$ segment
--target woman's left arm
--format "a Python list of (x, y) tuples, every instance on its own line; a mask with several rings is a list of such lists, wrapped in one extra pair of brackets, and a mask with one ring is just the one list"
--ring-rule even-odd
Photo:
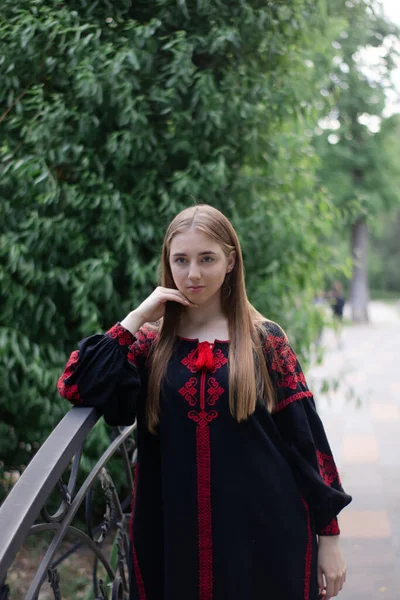
[(282, 329), (276, 323), (268, 323), (264, 349), (269, 373), (277, 393), (277, 405), (272, 417), (283, 440), (284, 450), (301, 492), (310, 507), (310, 513), (313, 515), (316, 533), (319, 537), (319, 562), (318, 574), (320, 587), (323, 588), (322, 573), (326, 579), (326, 599), (334, 596), (342, 587), (345, 576), (345, 566), (339, 543), (340, 533), (337, 516), (341, 510), (351, 502), (352, 498), (344, 491), (323, 424), (317, 412), (312, 392), (309, 390), (299, 362)]

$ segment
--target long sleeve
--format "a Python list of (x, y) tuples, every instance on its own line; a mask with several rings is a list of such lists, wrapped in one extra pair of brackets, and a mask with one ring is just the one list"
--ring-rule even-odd
[(96, 334), (84, 339), (78, 343), (78, 350), (73, 351), (62, 374), (57, 382), (57, 388), (61, 396), (78, 406), (95, 406), (103, 413), (106, 422), (111, 425), (129, 425), (133, 423), (136, 417), (136, 409), (137, 403), (143, 395), (143, 380), (146, 375), (145, 363), (155, 332), (149, 330), (144, 327), (139, 330), (135, 336), (118, 323), (104, 334)]
[(277, 394), (277, 405), (272, 415), (276, 425), (285, 443), (288, 461), (292, 468), (299, 487), (309, 504), (315, 520), (316, 533), (320, 535), (338, 535), (340, 531), (337, 519), (339, 512), (352, 501), (352, 497), (345, 493), (341, 484), (340, 478), (325, 431), (323, 424), (317, 412), (312, 392), (309, 390), (299, 362), (282, 329), (274, 323), (267, 323), (267, 336), (264, 347), (269, 372)]

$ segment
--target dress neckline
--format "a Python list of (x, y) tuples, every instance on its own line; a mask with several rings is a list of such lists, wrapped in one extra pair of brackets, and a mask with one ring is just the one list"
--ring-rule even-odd
[(218, 343), (223, 344), (229, 344), (231, 340), (224, 340), (216, 339), (212, 342), (208, 340), (204, 340), (203, 342), (199, 342), (199, 338), (189, 338), (177, 335), (179, 336), (176, 337), (180, 340), (194, 343), (198, 344), (203, 343), (207, 343), (210, 345), (214, 345)]

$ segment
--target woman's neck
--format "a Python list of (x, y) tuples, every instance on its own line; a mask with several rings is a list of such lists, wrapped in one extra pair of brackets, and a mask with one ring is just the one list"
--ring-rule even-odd
[(222, 310), (220, 297), (210, 298), (210, 301), (197, 307), (191, 307), (185, 308), (181, 318), (181, 323), (188, 327), (194, 328), (197, 327), (206, 327), (209, 325), (214, 323), (227, 322), (227, 318)]
[(220, 302), (212, 304), (210, 303), (198, 306), (198, 308), (186, 308), (182, 315), (179, 327), (179, 335), (186, 337), (203, 337), (204, 335), (209, 339), (213, 338), (224, 339), (228, 339), (229, 335), (228, 328), (228, 321), (227, 317), (222, 311)]

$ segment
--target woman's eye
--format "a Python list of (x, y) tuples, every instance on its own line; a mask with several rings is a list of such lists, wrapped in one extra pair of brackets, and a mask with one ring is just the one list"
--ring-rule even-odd
[[(184, 264), (186, 261), (187, 260), (183, 257), (180, 257), (176, 258), (175, 262), (179, 264)], [(204, 257), (201, 261), (206, 262), (210, 263), (214, 261), (214, 258), (209, 256), (208, 257)]]

